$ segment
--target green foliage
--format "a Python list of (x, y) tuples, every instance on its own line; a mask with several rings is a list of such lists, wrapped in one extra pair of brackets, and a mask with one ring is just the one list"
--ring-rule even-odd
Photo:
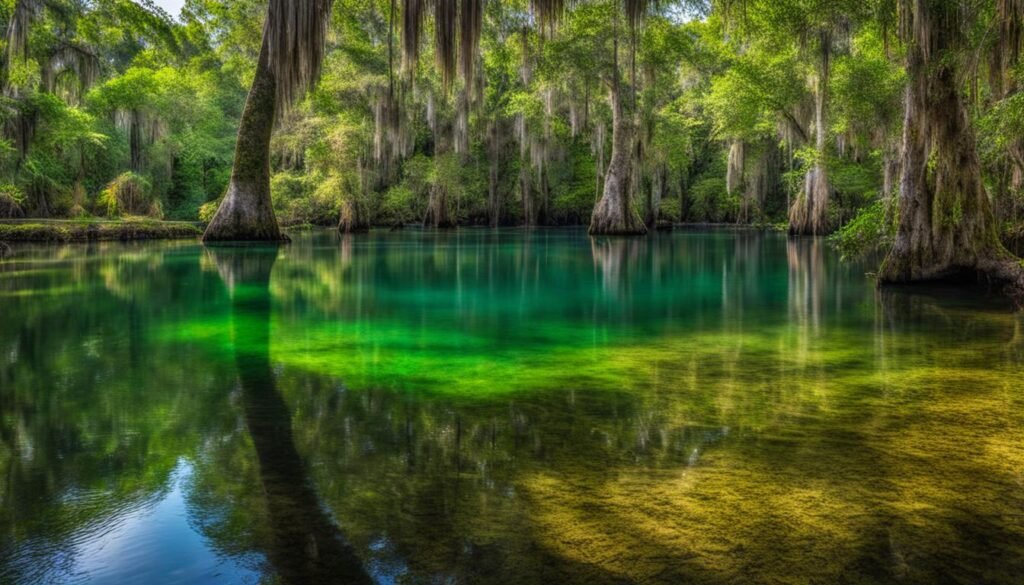
[(662, 199), (660, 207), (660, 219), (667, 220), (673, 222), (678, 222), (682, 220), (682, 215), (681, 202), (678, 198), (674, 197), (669, 199)]
[[(635, 32), (627, 26), (619, 4), (602, 1), (568, 5), (557, 29), (538, 32), (526, 2), (486, 2), (477, 79), (444, 88), (433, 66), (434, 48), (425, 41), (420, 64), (401, 63), (401, 36), (389, 33), (390, 4), (384, 0), (337, 0), (322, 77), (317, 88), (275, 129), (271, 149), (272, 201), (282, 222), (335, 225), (342, 207), (354, 202), (378, 225), (422, 220), (432, 188), (445, 190), (456, 223), (520, 222), (526, 208), (537, 209), (540, 222), (587, 225), (611, 150), (612, 126), (609, 90), (617, 78), (625, 114), (636, 123), (634, 204), (641, 205), (656, 176), (663, 187), (661, 215), (682, 221), (779, 223), (786, 220), (790, 198), (801, 192), (808, 168), (823, 162), (829, 171), (831, 223), (841, 225), (878, 199), (885, 153), (891, 160), (899, 145), (904, 81), (893, 3), (790, 0), (710, 3), (704, 12), (652, 6)], [(0, 214), (79, 218), (91, 211), (113, 216), (140, 213), (209, 221), (231, 177), (237, 127), (261, 45), (266, 5), (258, 0), (190, 0), (178, 22), (148, 2), (105, 0), (97, 2), (43, 2), (35, 15), (23, 56), (10, 60), (0, 77), (5, 89), (0, 97), (0, 183), (11, 188), (0, 195)], [(994, 13), (982, 12), (971, 31), (975, 77), (961, 84), (970, 96), (986, 184), (1002, 224), (1023, 216), (1024, 107), (1022, 70), (992, 71)], [(831, 65), (825, 149), (815, 147), (814, 100), (824, 51)], [(724, 190), (726, 154), (731, 144), (744, 145), (741, 193)], [(125, 194), (144, 185), (146, 205), (126, 204)], [(9, 0), (0, 11), (0, 26), (8, 25), (14, 5)]]
[(832, 130), (838, 135), (844, 134), (852, 137), (860, 145), (868, 146), (879, 130), (897, 135), (902, 112), (902, 101), (905, 78), (903, 70), (887, 57), (879, 31), (869, 26), (853, 39), (851, 53), (836, 58), (832, 76), (833, 114)]
[(740, 209), (740, 197), (736, 194), (728, 194), (726, 187), (726, 182), (724, 178), (713, 177), (705, 179), (695, 184), (690, 193), (690, 199), (689, 220), (699, 222), (722, 223), (735, 221)]
[(311, 200), (316, 185), (303, 173), (289, 171), (276, 173), (271, 179), (271, 192), (275, 213), (278, 217), (279, 221), (286, 225), (310, 223), (314, 213), (314, 207)]
[(587, 146), (576, 142), (570, 152), (570, 160), (571, 166), (567, 165), (563, 168), (564, 176), (555, 184), (551, 210), (552, 219), (558, 223), (567, 224), (585, 224), (588, 220), (596, 200), (595, 181), (596, 163), (593, 156)]
[(200, 222), (207, 223), (212, 221), (223, 199), (217, 199), (201, 205), (198, 210), (198, 218)]
[(806, 96), (805, 84), (799, 79), (800, 71), (795, 51), (769, 52), (763, 49), (755, 48), (735, 58), (722, 74), (714, 77), (705, 104), (714, 123), (716, 134), (724, 138), (751, 140), (773, 133), (780, 115), (787, 114)]
[(392, 187), (384, 194), (378, 217), (381, 223), (392, 225), (403, 225), (414, 222), (421, 214), (418, 210), (418, 200), (413, 191), (404, 185), (400, 184)]
[(17, 186), (10, 183), (0, 183), (0, 219), (15, 218), (22, 217), (24, 213), (25, 196)]
[[(831, 186), (834, 191), (834, 199), (833, 213), (855, 215), (858, 210), (870, 206), (879, 199), (882, 188), (879, 155), (875, 154), (863, 162), (848, 161), (840, 158), (834, 159), (829, 162), (829, 178)], [(842, 225), (848, 218), (841, 215), (834, 220), (834, 225)]]
[(829, 242), (838, 249), (845, 259), (854, 259), (866, 257), (889, 249), (895, 236), (896, 228), (895, 214), (893, 210), (891, 200), (879, 200), (870, 206), (862, 209), (855, 217), (838, 231), (829, 237)]
[(162, 207), (159, 200), (152, 198), (152, 186), (143, 176), (130, 172), (125, 172), (116, 178), (102, 191), (97, 199), (97, 208), (99, 212), (108, 217), (113, 218), (128, 216), (145, 216), (158, 219), (163, 217)]

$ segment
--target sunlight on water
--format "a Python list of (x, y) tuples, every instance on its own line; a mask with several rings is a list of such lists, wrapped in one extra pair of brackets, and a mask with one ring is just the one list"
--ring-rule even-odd
[(875, 290), (861, 265), (843, 265), (821, 241), (751, 233), (679, 233), (634, 240), (591, 240), (581, 231), (463, 231), (448, 233), (303, 234), (284, 248), (203, 248), (182, 243), (21, 249), (0, 266), (0, 431), (0, 527), (0, 580), (29, 582), (43, 574), (94, 582), (240, 582), (271, 576), (283, 582), (347, 581), (564, 582), (1018, 582), (1024, 568), (1024, 399), (1021, 395), (1024, 320), (998, 300), (963, 291)]

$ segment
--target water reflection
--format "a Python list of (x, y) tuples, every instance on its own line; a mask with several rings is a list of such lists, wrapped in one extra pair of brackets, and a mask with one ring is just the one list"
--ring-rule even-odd
[(273, 539), (266, 553), (276, 573), (287, 583), (370, 583), (369, 579), (356, 555), (346, 543), (336, 525), (321, 506), (317, 495), (308, 477), (304, 462), (295, 448), (290, 411), (277, 389), (270, 359), (270, 276), (279, 251), (277, 246), (260, 247), (212, 247), (207, 249), (231, 295), (231, 337), (241, 390), (245, 422), (254, 446)]

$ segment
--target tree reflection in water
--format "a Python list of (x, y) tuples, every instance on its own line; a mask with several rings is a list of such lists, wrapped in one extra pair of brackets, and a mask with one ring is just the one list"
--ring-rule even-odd
[(276, 572), (286, 583), (370, 583), (369, 578), (356, 554), (345, 542), (337, 526), (324, 510), (306, 472), (306, 466), (295, 447), (289, 409), (278, 391), (269, 355), (269, 339), (271, 302), (269, 288), (270, 276), (278, 254), (278, 246), (240, 246), (207, 248), (231, 295), (231, 335), (242, 395), (245, 422), (252, 439), (258, 461), (259, 475), (265, 496), (272, 537), (267, 556)]

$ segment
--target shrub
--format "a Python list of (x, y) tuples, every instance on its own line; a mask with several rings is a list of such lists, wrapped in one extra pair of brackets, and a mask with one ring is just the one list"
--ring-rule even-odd
[(888, 249), (893, 244), (896, 228), (895, 214), (891, 212), (889, 200), (880, 200), (866, 208), (861, 209), (853, 219), (830, 237), (829, 242), (839, 250), (845, 260), (865, 257)]
[(681, 203), (679, 198), (675, 196), (672, 196), (667, 198), (663, 198), (660, 203), (659, 212), (659, 217), (663, 220), (675, 222), (680, 220), (681, 212)]
[(418, 209), (418, 200), (414, 193), (403, 184), (391, 187), (384, 195), (380, 210), (380, 222), (392, 225), (402, 225), (413, 222), (422, 214)]
[(722, 223), (735, 221), (740, 207), (740, 196), (736, 194), (728, 194), (725, 179), (718, 177), (705, 179), (695, 184), (691, 191), (692, 200), (690, 210), (691, 219), (700, 222)]
[(24, 194), (15, 185), (8, 183), (0, 184), (0, 218), (8, 219), (13, 218), (19, 218), (24, 216), (24, 210), (23, 206), (25, 201)]
[(211, 222), (224, 198), (222, 196), (221, 198), (205, 203), (199, 207), (198, 213), (198, 217), (201, 222), (206, 223)]
[(160, 219), (163, 215), (162, 207), (159, 201), (153, 199), (151, 195), (151, 185), (144, 177), (132, 172), (125, 172), (113, 180), (100, 194), (97, 200), (98, 211), (102, 214), (112, 218), (126, 216), (143, 216)]

